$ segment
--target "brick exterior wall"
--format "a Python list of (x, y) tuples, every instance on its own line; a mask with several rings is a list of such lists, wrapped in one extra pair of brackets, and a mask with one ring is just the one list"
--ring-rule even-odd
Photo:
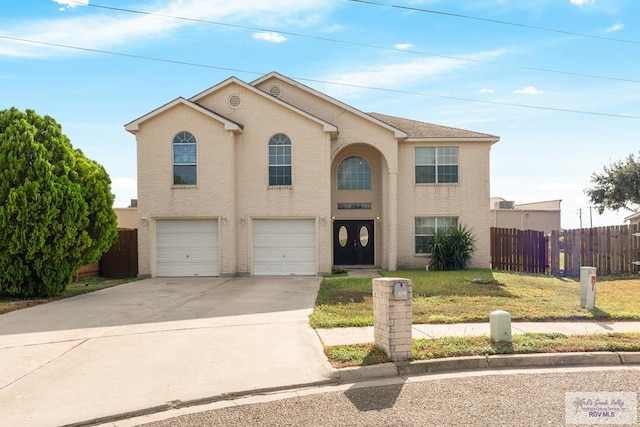
[[(489, 210), (485, 204), (490, 198), (489, 154), (490, 144), (485, 142), (480, 143), (465, 141), (438, 141), (426, 143), (402, 144), (400, 151), (400, 170), (408, 172), (399, 174), (398, 184), (399, 188), (399, 210), (398, 225), (399, 231), (398, 268), (425, 268), (429, 261), (426, 255), (415, 255), (415, 238), (414, 233), (415, 217), (457, 217), (459, 223), (473, 230), (476, 241), (476, 250), (471, 261), (471, 266), (475, 268), (488, 268), (490, 260), (490, 219)], [(455, 184), (415, 184), (414, 173), (415, 146), (459, 146), (459, 182)]]
[[(332, 219), (373, 219), (375, 223), (375, 263), (382, 267), (423, 268), (429, 260), (414, 254), (414, 217), (419, 216), (457, 216), (460, 223), (473, 228), (478, 244), (473, 260), (473, 267), (489, 268), (489, 154), (491, 142), (476, 142), (472, 140), (415, 142), (399, 141), (395, 131), (330, 98), (274, 77), (258, 83), (257, 87), (267, 91), (276, 83), (281, 89), (282, 102), (234, 80), (219, 85), (193, 99), (199, 105), (224, 117), (219, 119), (190, 106), (187, 102), (163, 109), (136, 122), (138, 168), (139, 272), (143, 275), (155, 275), (155, 220), (174, 218), (205, 218), (218, 219), (220, 275), (252, 274), (252, 219), (301, 218), (314, 219), (316, 223), (317, 273), (330, 273), (332, 265)], [(414, 185), (414, 150), (415, 146), (459, 146), (459, 183), (443, 185)], [(172, 142), (175, 134), (186, 130), (197, 138), (198, 182), (196, 188), (175, 188), (172, 184)], [(293, 186), (284, 188), (268, 187), (268, 141), (275, 133), (284, 133), (292, 140)], [(364, 191), (337, 191), (336, 169), (342, 160), (354, 155), (366, 158), (372, 169), (372, 189)], [(372, 211), (346, 211), (337, 209), (337, 202), (372, 202)], [(241, 132), (229, 130), (225, 118), (243, 126)], [(231, 96), (238, 96), (241, 104), (233, 108), (229, 102)], [(290, 105), (297, 105), (305, 114)]]

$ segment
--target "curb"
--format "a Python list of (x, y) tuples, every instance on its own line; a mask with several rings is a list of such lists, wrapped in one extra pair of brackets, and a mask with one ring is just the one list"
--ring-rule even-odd
[(584, 352), (580, 353), (546, 353), (455, 357), (439, 359), (401, 362), (390, 362), (366, 366), (337, 369), (329, 379), (315, 382), (228, 393), (185, 401), (176, 400), (165, 404), (65, 425), (61, 427), (85, 427), (99, 425), (166, 411), (228, 400), (232, 400), (254, 395), (266, 394), (294, 389), (341, 384), (346, 384), (391, 377), (483, 370), (491, 370), (527, 368), (594, 366), (629, 366), (640, 365), (640, 352)]
[(204, 405), (221, 401), (233, 400), (249, 396), (273, 393), (294, 389), (332, 385), (338, 384), (341, 376), (334, 374), (330, 379), (302, 384), (280, 386), (236, 392), (225, 393), (208, 397), (184, 401), (178, 400), (168, 402), (165, 404), (117, 414), (102, 417), (63, 425), (62, 427), (86, 427), (99, 425), (157, 413), (166, 411), (194, 406)]
[(338, 369), (341, 383), (350, 383), (391, 376), (405, 376), (483, 370), (568, 367), (593, 366), (623, 366), (640, 365), (640, 352), (574, 352), (572, 353), (547, 353), (477, 356), (455, 357), (438, 359), (389, 363), (359, 367), (346, 368)]

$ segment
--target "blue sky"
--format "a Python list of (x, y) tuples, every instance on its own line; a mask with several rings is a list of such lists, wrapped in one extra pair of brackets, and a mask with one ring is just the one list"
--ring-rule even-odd
[(126, 206), (136, 195), (136, 156), (134, 136), (124, 131), (123, 125), (179, 96), (190, 97), (233, 75), (248, 82), (271, 71), (280, 72), (366, 112), (376, 112), (498, 135), (502, 138), (491, 151), (491, 195), (522, 203), (562, 199), (562, 227), (578, 228), (580, 208), (584, 227), (620, 224), (628, 212), (594, 213), (590, 222), (588, 198), (583, 194), (593, 172), (640, 150), (640, 3), (636, 0), (379, 0), (368, 3), (345, 0), (118, 0), (25, 0), (6, 2), (0, 20), (0, 110), (14, 106), (55, 117), (75, 146), (103, 165), (111, 176), (117, 206)]

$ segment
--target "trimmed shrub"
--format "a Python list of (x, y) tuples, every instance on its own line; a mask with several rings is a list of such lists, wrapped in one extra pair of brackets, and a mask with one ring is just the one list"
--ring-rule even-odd
[(114, 197), (110, 190), (110, 178), (102, 166), (86, 157), (80, 150), (75, 150), (57, 122), (49, 116), (41, 117), (31, 110), (24, 112), (12, 108), (0, 112), (0, 243), (0, 293), (13, 296), (30, 297), (56, 295), (64, 290), (75, 272), (81, 265), (96, 262), (117, 239), (117, 218), (112, 208)]

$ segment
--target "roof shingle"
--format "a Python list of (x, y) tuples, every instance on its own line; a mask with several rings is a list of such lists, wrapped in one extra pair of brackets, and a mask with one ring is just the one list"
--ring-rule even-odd
[(484, 138), (499, 139), (499, 137), (493, 135), (433, 124), (402, 118), (376, 113), (366, 113), (372, 117), (407, 133), (409, 138), (456, 138), (465, 139)]

